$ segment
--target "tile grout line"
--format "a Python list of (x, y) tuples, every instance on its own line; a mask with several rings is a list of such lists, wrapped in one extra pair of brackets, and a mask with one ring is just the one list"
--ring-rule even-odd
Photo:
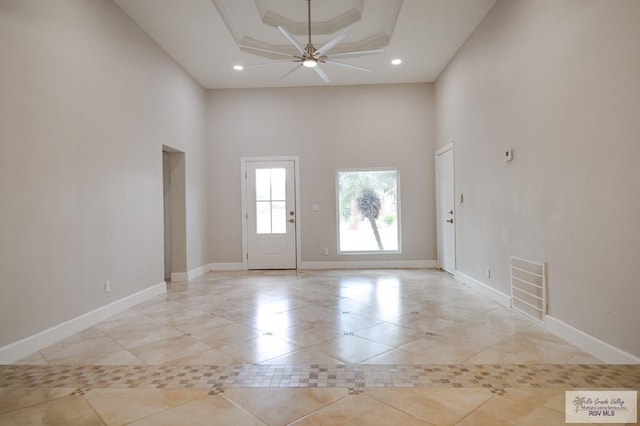
[[(106, 420), (104, 419), (93, 405), (90, 400), (86, 397), (86, 394), (81, 394), (83, 395), (80, 395), (86, 402), (97, 417), (101, 420), (103, 424), (108, 426), (108, 424)], [(50, 401), (45, 401), (48, 402)]]
[(269, 426), (269, 423), (261, 417), (258, 416), (254, 414), (247, 409), (241, 406), (241, 405), (230, 399), (223, 392), (215, 395), (208, 395), (211, 396), (216, 396), (220, 397), (224, 399), (234, 406), (238, 408), (253, 418), (264, 424)]
[(465, 419), (469, 417), (475, 412), (490, 401), (497, 397), (499, 395), (493, 394), (492, 396), (477, 406), (465, 415), (458, 420), (455, 424), (456, 425), (462, 423)]
[(347, 394), (340, 397), (332, 401), (305, 414), (300, 417), (295, 419), (290, 422), (287, 423), (286, 426), (289, 426), (294, 424), (318, 412), (323, 409), (340, 401), (346, 398), (351, 395), (348, 392)]
[(420, 421), (425, 422), (427, 425), (432, 426), (438, 426), (434, 424), (411, 413), (399, 407), (394, 406), (387, 402), (374, 397), (374, 396), (368, 394), (364, 390), (364, 395), (380, 403), (399, 411), (419, 420)]

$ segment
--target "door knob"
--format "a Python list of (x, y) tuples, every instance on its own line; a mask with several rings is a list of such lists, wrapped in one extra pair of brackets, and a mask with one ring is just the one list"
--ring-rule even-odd
[(448, 223), (452, 223), (453, 225), (453, 219), (450, 219), (445, 221)]
[(296, 221), (293, 219), (294, 218), (288, 220), (289, 223), (293, 223)]

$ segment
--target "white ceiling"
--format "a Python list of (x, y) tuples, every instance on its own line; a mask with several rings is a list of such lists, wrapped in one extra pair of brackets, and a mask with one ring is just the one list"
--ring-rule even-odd
[[(269, 49), (294, 53), (295, 49), (275, 26), (288, 22), (287, 28), (294, 33), (301, 44), (306, 46), (307, 0), (113, 0), (188, 72), (207, 89), (236, 88), (316, 86), (326, 85), (312, 69), (302, 69), (282, 79), (295, 63), (281, 63), (235, 71), (232, 66), (259, 64), (282, 58), (254, 54), (240, 48), (237, 44), (261, 45)], [(339, 59), (343, 62), (371, 69), (368, 73), (327, 64), (322, 66), (331, 79), (331, 85), (406, 83), (434, 81), (442, 70), (497, 0), (312, 0), (312, 41), (316, 48), (333, 37), (345, 26), (352, 30), (352, 35), (329, 53), (383, 48), (385, 52), (379, 55)], [(393, 58), (403, 59), (402, 65), (394, 66), (390, 63)]]

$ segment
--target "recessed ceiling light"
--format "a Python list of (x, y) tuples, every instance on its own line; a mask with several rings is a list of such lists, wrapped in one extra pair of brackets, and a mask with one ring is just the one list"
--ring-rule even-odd
[(233, 69), (237, 71), (241, 71), (245, 68), (241, 65), (235, 65), (234, 64)]
[(390, 62), (394, 65), (400, 65), (402, 62), (402, 60), (400, 59), (394, 59)]

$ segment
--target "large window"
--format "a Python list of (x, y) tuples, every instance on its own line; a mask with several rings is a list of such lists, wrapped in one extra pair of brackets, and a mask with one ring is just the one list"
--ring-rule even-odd
[(400, 227), (399, 202), (399, 175), (397, 170), (385, 169), (376, 170), (340, 170), (337, 174), (338, 197), (339, 249), (340, 253), (375, 252), (400, 252), (399, 231)]

